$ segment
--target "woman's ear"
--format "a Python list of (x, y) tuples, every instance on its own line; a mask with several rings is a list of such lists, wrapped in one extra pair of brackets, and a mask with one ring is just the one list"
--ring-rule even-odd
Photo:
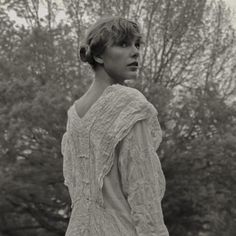
[(102, 57), (100, 56), (93, 56), (95, 61), (99, 64), (103, 64), (104, 62)]

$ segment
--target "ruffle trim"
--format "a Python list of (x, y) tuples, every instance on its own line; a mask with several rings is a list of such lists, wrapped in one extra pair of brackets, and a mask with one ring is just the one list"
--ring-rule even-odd
[[(98, 173), (98, 183), (100, 191), (102, 190), (104, 177), (109, 173), (113, 165), (114, 161), (114, 150), (116, 146), (129, 132), (137, 121), (146, 120), (150, 126), (151, 133), (153, 138), (153, 145), (156, 150), (159, 146), (162, 139), (162, 135), (160, 126), (157, 117), (158, 113), (154, 106), (146, 100), (142, 93), (135, 89), (126, 87), (122, 90), (117, 90), (113, 97), (117, 99), (112, 103), (114, 107), (109, 112), (105, 113), (107, 117), (101, 116), (101, 120), (102, 119), (107, 122), (107, 127), (102, 129), (103, 133), (100, 133), (101, 140), (99, 142), (100, 152), (98, 156), (98, 163), (96, 173)], [(109, 121), (113, 123), (109, 125)], [(117, 115), (117, 113), (120, 109), (120, 111)]]

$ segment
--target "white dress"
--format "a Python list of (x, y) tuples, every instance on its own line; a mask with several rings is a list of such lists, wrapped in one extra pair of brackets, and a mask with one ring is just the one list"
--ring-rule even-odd
[(169, 234), (164, 222), (161, 203), (165, 190), (165, 178), (156, 151), (162, 139), (161, 129), (157, 117), (157, 112), (153, 105), (147, 101), (143, 94), (136, 89), (117, 84), (113, 84), (107, 87), (99, 98), (81, 119), (76, 112), (74, 103), (69, 109), (68, 114), (67, 129), (62, 139), (63, 171), (65, 180), (64, 184), (68, 187), (71, 199), (72, 212), (65, 236), (168, 236)]

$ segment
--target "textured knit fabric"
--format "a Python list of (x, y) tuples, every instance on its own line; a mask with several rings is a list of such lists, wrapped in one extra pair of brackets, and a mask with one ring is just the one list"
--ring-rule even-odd
[(165, 236), (169, 235), (163, 220), (161, 203), (165, 190), (165, 180), (160, 161), (156, 153), (162, 139), (161, 129), (157, 117), (157, 112), (153, 105), (147, 101), (143, 94), (136, 89), (117, 84), (113, 84), (107, 87), (102, 94), (83, 117), (79, 117), (75, 108), (75, 103), (68, 109), (68, 118), (66, 131), (62, 138), (63, 172), (65, 180), (64, 184), (68, 187), (71, 199), (72, 210), (66, 236)]

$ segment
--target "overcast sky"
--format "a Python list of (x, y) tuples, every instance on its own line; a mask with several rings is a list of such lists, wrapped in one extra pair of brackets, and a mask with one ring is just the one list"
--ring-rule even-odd
[[(232, 22), (236, 30), (236, 0), (222, 0), (225, 1), (228, 6), (232, 9), (234, 13), (234, 18), (233, 16)], [(20, 19), (16, 17), (16, 15), (14, 11), (9, 11), (9, 13), (10, 17), (16, 21), (16, 22), (20, 24), (24, 24), (25, 22), (25, 21)], [(65, 18), (64, 12), (62, 12), (58, 14), (57, 17), (58, 20)], [(45, 9), (43, 9), (43, 6), (40, 10), (39, 14), (43, 16), (44, 15)]]
[(231, 9), (233, 9), (234, 13), (233, 24), (235, 27), (236, 29), (236, 0), (224, 0)]

